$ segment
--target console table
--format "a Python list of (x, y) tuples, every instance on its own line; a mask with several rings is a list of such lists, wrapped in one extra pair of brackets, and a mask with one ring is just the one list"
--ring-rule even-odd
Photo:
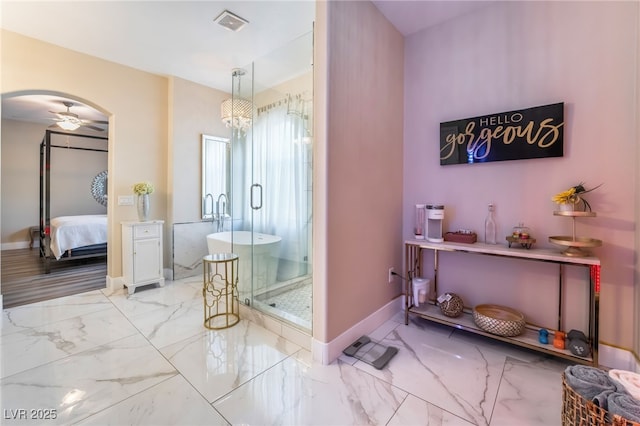
[[(533, 249), (509, 248), (505, 246), (480, 243), (467, 244), (446, 242), (434, 243), (423, 240), (406, 240), (405, 245), (405, 269), (409, 278), (405, 283), (405, 324), (409, 324), (409, 315), (413, 314), (428, 320), (489, 337), (523, 347), (571, 360), (577, 363), (598, 366), (598, 339), (600, 276), (600, 260), (594, 256), (578, 257), (570, 257), (549, 249)], [(588, 337), (592, 354), (588, 357), (575, 356), (567, 349), (557, 349), (551, 343), (554, 337), (550, 336), (550, 344), (543, 344), (538, 341), (538, 327), (527, 323), (524, 333), (515, 337), (505, 337), (489, 333), (479, 328), (474, 322), (469, 308), (459, 317), (454, 318), (446, 316), (442, 313), (434, 300), (420, 306), (413, 306), (412, 287), (412, 278), (423, 276), (423, 250), (432, 250), (434, 257), (434, 266), (432, 284), (437, 298), (438, 294), (437, 288), (439, 271), (438, 264), (440, 251), (461, 252), (478, 255), (483, 255), (559, 264), (558, 281), (558, 317), (557, 330), (564, 331), (562, 318), (564, 269), (565, 265), (581, 266), (588, 269), (589, 299), (589, 323)], [(550, 334), (554, 334), (556, 330), (549, 330)]]

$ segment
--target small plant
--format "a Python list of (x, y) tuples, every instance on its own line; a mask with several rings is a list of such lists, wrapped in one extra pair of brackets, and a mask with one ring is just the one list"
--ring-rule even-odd
[(601, 184), (591, 189), (587, 190), (584, 186), (584, 182), (579, 183), (579, 184), (557, 194), (552, 197), (552, 201), (558, 204), (578, 204), (581, 200), (584, 204), (584, 210), (592, 211), (590, 204), (581, 195), (592, 191), (603, 185)]
[(150, 194), (154, 192), (154, 185), (149, 182), (138, 182), (140, 183), (136, 183), (133, 187), (133, 192), (137, 195), (141, 195)]

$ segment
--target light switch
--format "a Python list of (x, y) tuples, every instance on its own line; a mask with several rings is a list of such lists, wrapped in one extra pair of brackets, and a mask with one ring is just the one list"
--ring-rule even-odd
[(128, 195), (124, 196), (118, 196), (118, 205), (121, 206), (132, 206), (134, 203), (133, 196), (131, 195)]

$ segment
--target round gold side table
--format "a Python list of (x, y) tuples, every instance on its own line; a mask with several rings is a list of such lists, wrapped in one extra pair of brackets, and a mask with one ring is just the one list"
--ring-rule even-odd
[(218, 253), (208, 255), (203, 257), (204, 276), (203, 283), (204, 315), (204, 326), (209, 329), (223, 329), (231, 327), (239, 322), (239, 302), (237, 284), (238, 286), (238, 269), (239, 255), (232, 253)]

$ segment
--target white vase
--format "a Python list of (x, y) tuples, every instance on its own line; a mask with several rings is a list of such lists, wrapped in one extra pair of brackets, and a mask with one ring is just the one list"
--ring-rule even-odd
[(137, 207), (138, 219), (143, 222), (148, 220), (150, 204), (149, 195), (147, 194), (138, 195), (137, 203)]
[(560, 204), (558, 205), (559, 209), (559, 211), (574, 211), (574, 209), (575, 205), (571, 203), (566, 203), (564, 204)]

